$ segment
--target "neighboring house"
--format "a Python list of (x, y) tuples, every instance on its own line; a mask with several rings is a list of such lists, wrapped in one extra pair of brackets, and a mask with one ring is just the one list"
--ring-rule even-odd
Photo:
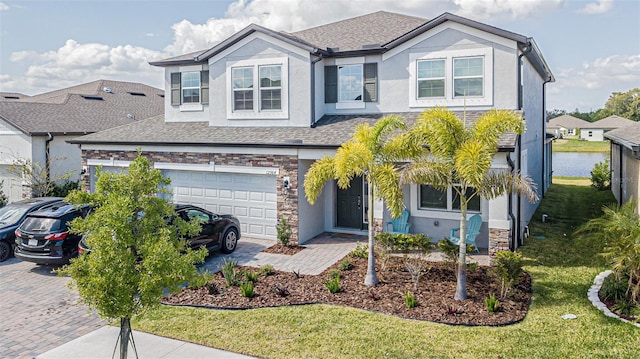
[(613, 115), (597, 121), (587, 124), (581, 128), (580, 133), (580, 139), (590, 141), (605, 141), (604, 135), (607, 131), (628, 126), (634, 124), (635, 122), (631, 120), (621, 117)]
[[(532, 177), (541, 196), (550, 184), (550, 144), (545, 135), (545, 83), (555, 81), (534, 39), (447, 13), (430, 20), (387, 12), (377, 12), (293, 33), (279, 32), (256, 25), (249, 26), (208, 50), (150, 63), (165, 68), (165, 115), (74, 139), (82, 147), (83, 163), (91, 169), (84, 182), (92, 188), (97, 165), (109, 170), (127, 167), (139, 147), (172, 182), (173, 200), (201, 205), (215, 212), (231, 212), (241, 219), (243, 236), (276, 239), (275, 222), (282, 217), (288, 218), (293, 228), (292, 240), (302, 243), (325, 231), (366, 234), (367, 190), (362, 178), (355, 179), (348, 190), (342, 190), (329, 182), (314, 206), (306, 201), (303, 184), (304, 177), (313, 162), (325, 155), (330, 155), (353, 134), (355, 126), (361, 123), (374, 123), (386, 114), (400, 114), (411, 124), (424, 109), (443, 105), (462, 116), (464, 109), (469, 123), (491, 108), (518, 110), (525, 115), (527, 131), (523, 136), (505, 134), (493, 162), (495, 168), (514, 169)], [(470, 204), (470, 212), (482, 214), (483, 223), (478, 242), (480, 247), (492, 251), (517, 247), (537, 206), (515, 195), (506, 195), (490, 201), (478, 200)], [(452, 190), (439, 192), (428, 186), (413, 184), (404, 187), (411, 231), (427, 233), (436, 241), (448, 236), (450, 227), (458, 227), (460, 214)], [(390, 216), (380, 201), (374, 209), (376, 231)]]
[(580, 134), (580, 129), (585, 127), (589, 125), (589, 122), (575, 117), (570, 115), (562, 115), (549, 120), (547, 126), (547, 131), (555, 135), (556, 138), (576, 137)]
[[(619, 205), (621, 205), (633, 199), (638, 201), (640, 197), (640, 123), (634, 122), (631, 125), (612, 130), (604, 134), (604, 137), (611, 141), (611, 145), (610, 163), (611, 169), (611, 189)], [(637, 209), (640, 210), (640, 204)]]
[(4, 180), (3, 190), (12, 202), (30, 195), (27, 188), (22, 189), (22, 180), (7, 170), (18, 159), (28, 160), (39, 166), (50, 166), (50, 178), (56, 179), (63, 174), (73, 172), (72, 180), (78, 180), (81, 172), (81, 151), (79, 146), (65, 142), (72, 138), (117, 126), (129, 124), (135, 121), (162, 114), (164, 110), (163, 90), (141, 84), (116, 81), (100, 80), (33, 96), (16, 93), (0, 93), (0, 181)]

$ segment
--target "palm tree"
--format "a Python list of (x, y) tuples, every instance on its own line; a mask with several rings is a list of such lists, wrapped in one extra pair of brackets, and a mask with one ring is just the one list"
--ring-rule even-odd
[(347, 142), (341, 145), (333, 156), (326, 156), (314, 162), (305, 176), (304, 187), (307, 199), (312, 205), (316, 202), (326, 182), (335, 178), (340, 189), (346, 189), (355, 177), (364, 176), (368, 184), (368, 250), (368, 266), (364, 284), (368, 286), (374, 286), (379, 283), (375, 269), (373, 224), (374, 218), (373, 212), (374, 196), (384, 199), (394, 218), (400, 216), (404, 207), (402, 190), (399, 185), (399, 170), (395, 164), (402, 156), (403, 144), (398, 140), (398, 136), (390, 136), (395, 130), (405, 130), (406, 125), (400, 116), (393, 115), (384, 117), (372, 126), (366, 123), (358, 125), (352, 138)]
[(487, 199), (492, 199), (507, 193), (517, 193), (523, 195), (532, 203), (538, 200), (535, 184), (530, 177), (521, 175), (514, 171), (491, 169), (491, 162), (498, 148), (498, 141), (503, 134), (510, 131), (520, 135), (525, 131), (525, 122), (515, 111), (493, 110), (486, 112), (469, 127), (465, 127), (465, 119), (460, 119), (452, 112), (444, 108), (433, 108), (423, 112), (405, 135), (404, 143), (409, 147), (407, 151), (419, 155), (403, 170), (401, 182), (427, 184), (440, 191), (447, 191), (450, 187), (459, 198), (460, 208), (460, 238), (457, 286), (454, 298), (459, 301), (467, 298), (466, 287), (466, 254), (467, 208), (470, 201), (477, 196)]

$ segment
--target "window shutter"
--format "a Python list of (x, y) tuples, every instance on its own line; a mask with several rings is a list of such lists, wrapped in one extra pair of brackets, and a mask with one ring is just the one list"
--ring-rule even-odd
[(206, 105), (210, 104), (209, 103), (209, 71), (207, 70), (205, 71), (201, 71), (200, 73), (201, 93), (201, 104)]
[(337, 66), (325, 66), (325, 103), (337, 103), (338, 79), (338, 75)]
[(174, 73), (171, 73), (171, 105), (174, 106), (179, 106), (181, 103), (181, 74), (178, 72)]
[(377, 63), (366, 63), (363, 68), (364, 76), (364, 84), (363, 88), (364, 98), (364, 102), (377, 102)]

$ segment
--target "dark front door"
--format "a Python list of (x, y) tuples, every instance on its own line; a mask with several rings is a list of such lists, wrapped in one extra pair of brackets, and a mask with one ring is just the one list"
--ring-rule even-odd
[(355, 177), (348, 188), (343, 190), (338, 187), (337, 190), (337, 214), (336, 227), (346, 228), (361, 229), (365, 228), (363, 221), (363, 209), (366, 204), (364, 201), (363, 190), (363, 181), (362, 177)]

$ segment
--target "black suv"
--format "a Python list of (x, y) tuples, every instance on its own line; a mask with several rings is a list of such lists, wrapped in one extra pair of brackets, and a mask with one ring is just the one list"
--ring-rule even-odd
[(16, 240), (14, 255), (18, 259), (39, 264), (56, 265), (69, 263), (69, 259), (78, 255), (78, 246), (81, 236), (68, 232), (68, 223), (78, 217), (84, 217), (88, 214), (90, 207), (85, 205), (78, 207), (62, 202), (33, 212), (29, 214), (15, 232)]
[(18, 201), (9, 204), (4, 207), (0, 208), (0, 262), (7, 260), (13, 254), (15, 242), (15, 231), (29, 213), (49, 205), (62, 202), (62, 198), (56, 197), (43, 197), (39, 198), (35, 198)]

